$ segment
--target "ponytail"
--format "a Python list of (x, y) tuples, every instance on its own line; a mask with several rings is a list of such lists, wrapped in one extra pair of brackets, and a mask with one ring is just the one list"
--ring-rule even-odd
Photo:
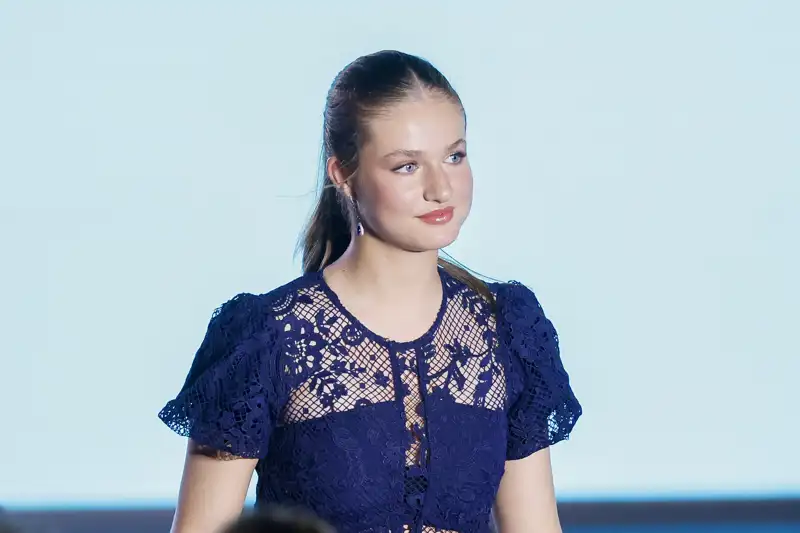
[(438, 261), (438, 265), (452, 277), (466, 285), (484, 299), (488, 304), (490, 309), (494, 310), (496, 302), (495, 296), (487, 283), (464, 266), (448, 255), (447, 258), (439, 257)]
[(338, 190), (327, 177), (322, 180), (323, 184), (317, 204), (301, 237), (302, 264), (303, 272), (307, 273), (319, 271), (339, 258), (345, 252), (351, 241), (351, 217), (346, 212)]

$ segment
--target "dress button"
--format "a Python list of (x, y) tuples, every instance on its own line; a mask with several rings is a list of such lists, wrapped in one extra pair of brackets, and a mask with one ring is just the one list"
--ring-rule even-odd
[(410, 494), (412, 495), (407, 495), (406, 500), (407, 504), (413, 508), (417, 509), (421, 508), (423, 499), (421, 494)]

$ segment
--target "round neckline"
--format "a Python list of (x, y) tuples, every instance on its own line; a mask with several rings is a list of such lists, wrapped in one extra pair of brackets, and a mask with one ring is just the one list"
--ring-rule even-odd
[(444, 277), (446, 274), (442, 268), (436, 267), (441, 283), (442, 295), (440, 305), (434, 320), (427, 330), (421, 335), (413, 340), (405, 341), (399, 341), (381, 335), (373, 331), (347, 309), (341, 301), (336, 293), (329, 285), (324, 275), (324, 269), (317, 271), (316, 274), (317, 281), (323, 291), (338, 311), (353, 324), (357, 325), (363, 332), (365, 336), (379, 343), (396, 347), (403, 347), (430, 342), (438, 329), (447, 308), (448, 302), (446, 283)]

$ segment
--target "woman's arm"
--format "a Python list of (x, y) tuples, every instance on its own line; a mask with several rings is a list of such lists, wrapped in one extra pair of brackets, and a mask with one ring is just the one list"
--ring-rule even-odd
[(172, 526), (171, 533), (217, 533), (241, 514), (248, 489), (257, 460), (236, 457), (202, 447), (190, 440), (188, 445), (178, 501)]
[(504, 474), (498, 492), (495, 510), (499, 533), (562, 533), (557, 510), (551, 466), (549, 448), (544, 448), (522, 459), (507, 461)]

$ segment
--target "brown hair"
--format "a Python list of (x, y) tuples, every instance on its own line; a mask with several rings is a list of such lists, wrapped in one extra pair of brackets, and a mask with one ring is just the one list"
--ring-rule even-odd
[[(364, 141), (366, 121), (387, 106), (404, 100), (413, 92), (423, 89), (436, 92), (450, 98), (463, 108), (460, 98), (445, 76), (429, 62), (419, 57), (397, 51), (387, 50), (360, 57), (345, 67), (336, 77), (328, 93), (324, 115), (323, 142), (321, 154), (321, 175), (318, 201), (300, 241), (303, 271), (307, 273), (320, 270), (340, 257), (349, 246), (356, 221), (355, 211), (352, 204), (332, 182), (324, 168), (329, 157), (335, 156), (341, 163), (343, 169), (352, 177), (358, 169), (358, 149)], [(439, 265), (453, 277), (465, 283), (493, 305), (494, 297), (487, 284), (453, 259), (439, 257)]]

